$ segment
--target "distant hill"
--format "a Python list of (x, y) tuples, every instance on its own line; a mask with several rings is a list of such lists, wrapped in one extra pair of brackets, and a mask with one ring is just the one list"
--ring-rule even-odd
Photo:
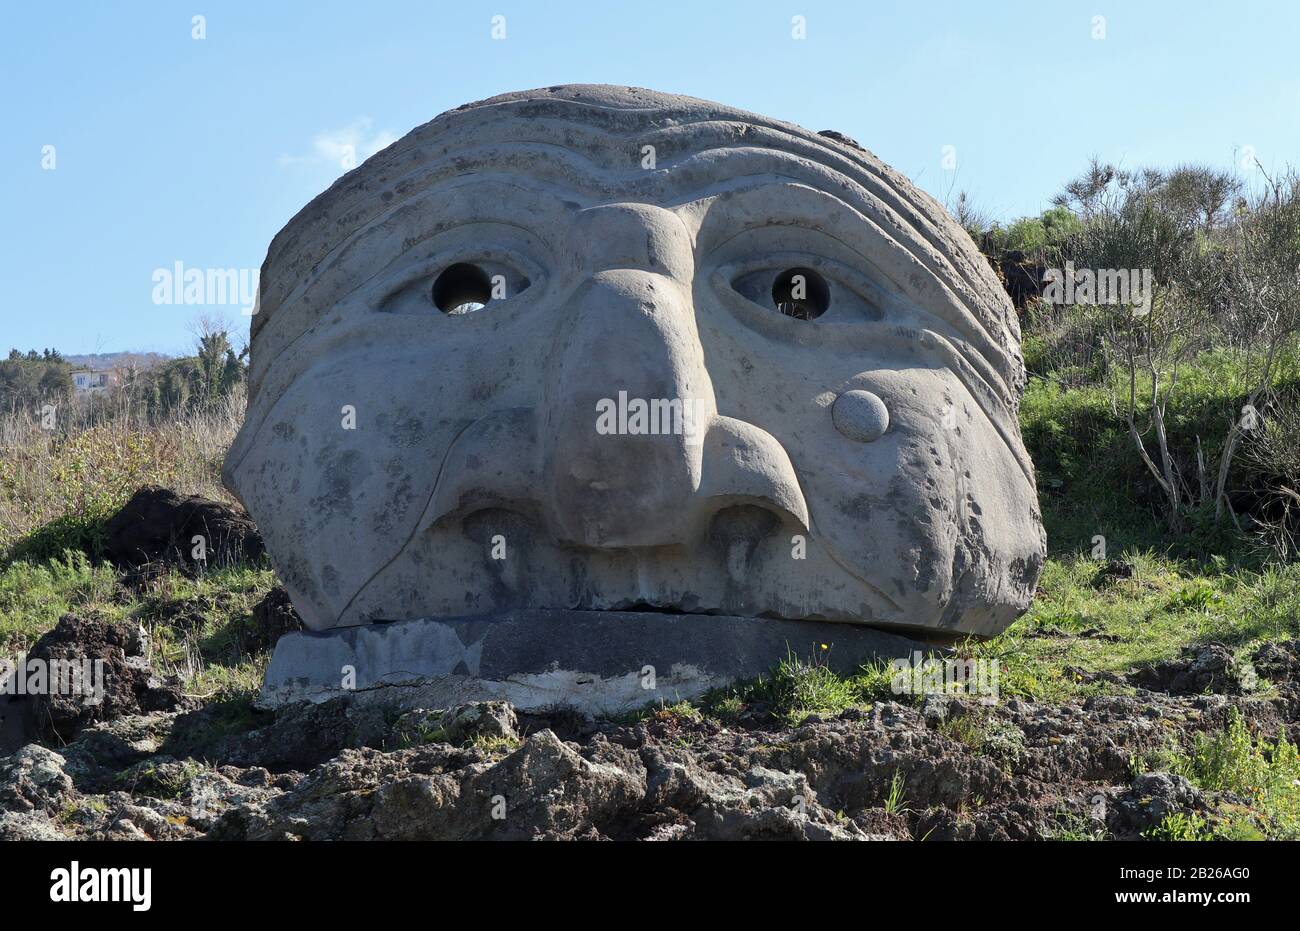
[(77, 355), (67, 355), (63, 357), (75, 368), (88, 368), (95, 371), (133, 366), (138, 370), (146, 371), (168, 360), (168, 356), (153, 352), (117, 352), (115, 353), (96, 353)]

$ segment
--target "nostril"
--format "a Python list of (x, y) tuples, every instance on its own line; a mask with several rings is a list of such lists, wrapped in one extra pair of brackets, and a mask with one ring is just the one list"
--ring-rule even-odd
[(715, 514), (711, 521), (708, 533), (709, 540), (720, 550), (725, 560), (729, 576), (735, 581), (741, 582), (747, 573), (749, 564), (761, 542), (776, 531), (780, 523), (778, 516), (769, 510), (755, 505), (745, 504), (726, 507)]
[(750, 504), (742, 504), (729, 506), (718, 511), (713, 517), (710, 528), (710, 536), (728, 543), (739, 541), (757, 543), (776, 529), (779, 523), (777, 516), (769, 510), (759, 506)]
[(501, 544), (509, 545), (526, 543), (531, 538), (533, 531), (533, 522), (529, 517), (516, 511), (498, 507), (485, 507), (466, 514), (462, 521), (462, 531), (468, 539), (487, 548), (496, 546), (500, 552)]
[(889, 412), (883, 401), (874, 393), (862, 390), (850, 390), (838, 396), (832, 407), (832, 420), (837, 430), (848, 439), (862, 443), (872, 442), (884, 435), (889, 425)]

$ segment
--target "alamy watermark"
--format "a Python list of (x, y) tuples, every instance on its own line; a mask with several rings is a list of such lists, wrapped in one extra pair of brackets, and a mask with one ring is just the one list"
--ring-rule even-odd
[(150, 277), (153, 283), (152, 300), (157, 305), (239, 306), (245, 316), (256, 314), (259, 274), (256, 268), (188, 268), (180, 261), (176, 261), (171, 268), (156, 268)]
[(709, 410), (705, 400), (697, 398), (659, 398), (647, 399), (629, 396), (628, 391), (620, 390), (617, 399), (602, 398), (596, 402), (596, 432), (600, 435), (681, 435), (686, 437), (688, 444), (696, 445), (702, 442), (708, 419)]
[(78, 860), (72, 860), (67, 868), (55, 868), (50, 874), (51, 885), (49, 893), (50, 900), (57, 903), (114, 902), (130, 903), (134, 912), (150, 911), (151, 905), (152, 867), (82, 867)]
[(1145, 316), (1150, 312), (1153, 290), (1153, 272), (1151, 268), (1133, 269), (1077, 269), (1072, 261), (1066, 261), (1064, 268), (1048, 268), (1043, 274), (1043, 299), (1055, 305), (1090, 304), (1132, 305), (1134, 316)]
[(996, 702), (999, 692), (999, 660), (993, 659), (926, 657), (918, 650), (909, 657), (897, 658), (892, 661), (891, 689), (894, 694), (925, 695), (959, 695), (978, 696), (983, 703)]
[(100, 704), (105, 693), (104, 660), (85, 657), (67, 660), (60, 659), (42, 660), (20, 655), (15, 659), (0, 658), (0, 695), (57, 695), (86, 697), (88, 704)]

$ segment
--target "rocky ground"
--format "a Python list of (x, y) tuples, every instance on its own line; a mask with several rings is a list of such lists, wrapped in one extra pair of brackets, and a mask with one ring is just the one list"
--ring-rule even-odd
[(1197, 788), (1181, 776), (1140, 765), (1166, 748), (1227, 727), (1235, 712), (1255, 732), (1300, 739), (1300, 641), (1264, 645), (1249, 672), (1266, 680), (1248, 696), (1230, 652), (1213, 646), (1135, 675), (1131, 693), (1053, 704), (1012, 699), (990, 707), (961, 697), (879, 702), (785, 727), (761, 701), (744, 704), (724, 719), (684, 705), (649, 712), (635, 721), (597, 721), (568, 715), (524, 716), (505, 703), (485, 703), (441, 711), (329, 703), (261, 712), (246, 704), (196, 704), (139, 662), (140, 644), (70, 617), (37, 646), (46, 656), (79, 640), (109, 660), (113, 681), (103, 709), (89, 716), (75, 706), (47, 700), (34, 710), (42, 722), (39, 738), (0, 760), (0, 839), (859, 839), (1022, 839), (1139, 837), (1178, 813), (1210, 819), (1245, 809), (1250, 800)]

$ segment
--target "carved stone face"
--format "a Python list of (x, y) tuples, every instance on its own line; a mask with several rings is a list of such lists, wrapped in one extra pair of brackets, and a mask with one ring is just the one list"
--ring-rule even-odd
[(509, 608), (655, 609), (854, 622), (959, 633), (996, 634), (1029, 604), (1045, 552), (1032, 472), (1015, 418), (1023, 377), (1015, 312), (967, 235), (929, 198), (852, 142), (710, 103), (635, 89), (577, 85), (508, 95), (446, 113), (367, 161), (310, 204), (273, 241), (262, 274), (247, 422), (226, 462), (226, 480), (261, 527), (276, 566), (306, 623), (315, 629), (392, 619), (483, 614)]

